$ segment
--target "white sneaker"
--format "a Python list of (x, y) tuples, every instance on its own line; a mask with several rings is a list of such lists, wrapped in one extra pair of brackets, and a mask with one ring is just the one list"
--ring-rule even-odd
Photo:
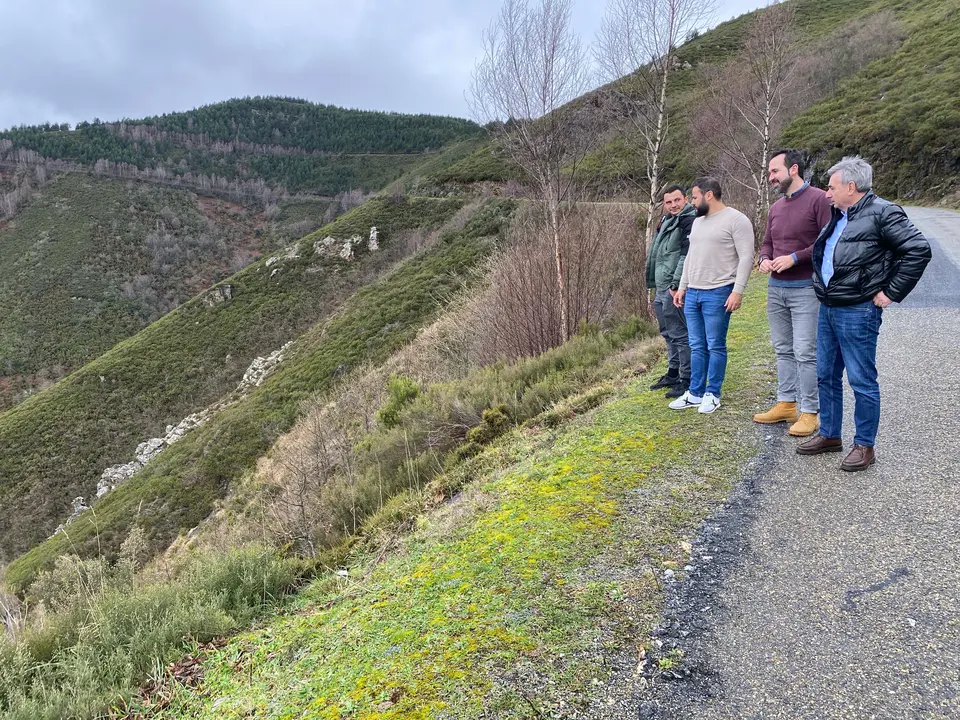
[(699, 406), (698, 412), (705, 414), (711, 413), (720, 407), (720, 400), (710, 392), (705, 393)]
[(702, 401), (700, 397), (693, 395), (688, 391), (683, 394), (683, 395), (669, 403), (669, 408), (679, 410), (696, 407), (700, 406)]

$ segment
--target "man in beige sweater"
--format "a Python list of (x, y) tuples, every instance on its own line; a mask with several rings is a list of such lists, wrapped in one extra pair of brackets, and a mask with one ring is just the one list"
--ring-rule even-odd
[(740, 308), (743, 293), (754, 263), (754, 232), (750, 220), (742, 213), (722, 203), (722, 190), (718, 179), (706, 177), (695, 181), (691, 190), (692, 203), (697, 213), (690, 234), (690, 244), (680, 283), (673, 302), (679, 307), (683, 307), (688, 328), (691, 357), (691, 377), (688, 392), (668, 405), (673, 409), (698, 408), (700, 413), (711, 413), (720, 406), (720, 396), (727, 363), (726, 337), (731, 313)]

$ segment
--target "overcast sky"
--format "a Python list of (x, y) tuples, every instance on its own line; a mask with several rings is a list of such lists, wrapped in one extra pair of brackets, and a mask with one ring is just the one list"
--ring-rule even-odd
[[(236, 97), (258, 95), (296, 96), (317, 102), (356, 108), (469, 116), (464, 97), (479, 51), (480, 35), (500, 9), (501, 0), (197, 0), (0, 0), (0, 69), (0, 128), (46, 121), (75, 123), (81, 120), (135, 118), (183, 110)], [(604, 0), (575, 0), (575, 27), (585, 42), (591, 41), (603, 14)], [(765, 0), (719, 0), (718, 22), (766, 4)]]

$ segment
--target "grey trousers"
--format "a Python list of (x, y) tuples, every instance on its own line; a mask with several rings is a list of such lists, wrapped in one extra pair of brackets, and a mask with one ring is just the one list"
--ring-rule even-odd
[(816, 349), (818, 321), (820, 305), (813, 287), (785, 287), (769, 286), (767, 304), (768, 317), (772, 342), (776, 354), (778, 375), (778, 402), (799, 402), (800, 412), (819, 413), (819, 404)]
[(690, 367), (691, 358), (686, 321), (683, 310), (675, 306), (668, 290), (656, 291), (654, 302), (654, 308), (659, 325), (660, 333), (666, 342), (668, 357), (668, 367), (678, 371), (681, 378), (689, 380), (691, 372)]

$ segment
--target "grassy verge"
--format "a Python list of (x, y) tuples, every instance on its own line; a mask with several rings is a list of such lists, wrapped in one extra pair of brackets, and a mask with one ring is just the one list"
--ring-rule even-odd
[[(551, 430), (527, 428), (510, 434), (461, 469), (458, 482), (466, 488), (454, 501), (417, 519), (416, 530), (391, 549), (389, 540), (356, 549), (348, 560), (349, 572), (324, 576), (302, 594), (290, 612), (235, 638), (205, 659), (203, 683), (194, 688), (176, 685), (152, 711), (165, 718), (207, 717), (416, 718), (535, 717), (554, 710), (562, 715), (586, 699), (595, 677), (602, 683), (605, 669), (584, 652), (602, 637), (603, 623), (615, 622), (620, 643), (641, 643), (655, 621), (662, 595), (654, 568), (683, 560), (682, 539), (736, 480), (742, 463), (755, 449), (753, 434), (743, 432), (758, 395), (765, 395), (771, 372), (761, 281), (754, 283), (730, 330), (731, 357), (723, 409), (712, 416), (670, 411), (659, 394), (645, 392), (646, 377), (620, 387), (614, 400), (591, 414)], [(604, 573), (598, 569), (611, 551), (622, 565), (645, 557), (651, 566), (647, 573)], [(625, 514), (642, 512), (643, 533), (626, 532), (639, 523)], [(408, 498), (406, 512), (419, 505), (416, 498)]]

